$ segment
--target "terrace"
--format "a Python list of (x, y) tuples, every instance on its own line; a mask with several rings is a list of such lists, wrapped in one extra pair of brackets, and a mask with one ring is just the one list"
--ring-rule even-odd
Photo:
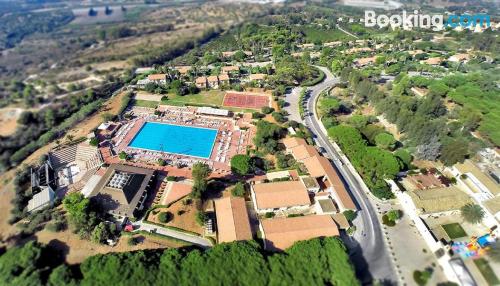
[[(160, 106), (156, 111), (150, 108), (134, 107), (129, 113), (134, 117), (131, 121), (126, 121), (110, 141), (112, 150), (116, 154), (123, 152), (127, 153), (131, 162), (148, 165), (157, 165), (159, 159), (164, 160), (167, 165), (178, 167), (186, 167), (190, 168), (195, 162), (203, 162), (208, 164), (213, 170), (215, 174), (226, 174), (230, 172), (229, 161), (232, 156), (244, 153), (251, 142), (254, 132), (251, 126), (249, 130), (243, 130), (239, 128), (236, 121), (230, 118), (204, 115), (197, 113), (197, 108), (187, 107)], [(181, 126), (198, 127), (211, 129), (215, 129), (217, 133), (210, 154), (206, 157), (202, 156), (196, 157), (169, 151), (168, 149), (162, 150), (159, 149), (155, 150), (148, 148), (134, 148), (131, 144), (134, 139), (146, 123), (162, 123), (174, 126)], [(177, 140), (183, 140), (186, 138), (174, 138)]]

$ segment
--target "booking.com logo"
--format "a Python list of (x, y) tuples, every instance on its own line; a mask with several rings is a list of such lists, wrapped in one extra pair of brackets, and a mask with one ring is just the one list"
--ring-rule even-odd
[(490, 20), (490, 16), (486, 14), (476, 14), (472, 15), (468, 14), (456, 15), (449, 15), (445, 23), (443, 15), (437, 15), (419, 14), (419, 10), (416, 10), (412, 13), (408, 13), (403, 10), (401, 14), (387, 15), (383, 14), (377, 15), (375, 11), (369, 10), (365, 12), (364, 22), (366, 27), (373, 27), (378, 26), (380, 29), (388, 26), (397, 27), (411, 28), (413, 27), (427, 29), (432, 28), (436, 31), (446, 27), (455, 28), (459, 26), (465, 28), (474, 27), (478, 25), (481, 27), (487, 28), (491, 26)]

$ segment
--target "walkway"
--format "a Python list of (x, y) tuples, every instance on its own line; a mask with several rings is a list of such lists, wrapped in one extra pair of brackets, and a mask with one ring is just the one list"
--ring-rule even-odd
[(134, 225), (139, 226), (138, 230), (143, 230), (149, 232), (154, 231), (158, 234), (164, 235), (170, 237), (191, 243), (199, 246), (205, 248), (212, 247), (211, 241), (205, 238), (197, 236), (183, 232), (147, 223), (143, 221), (139, 221)]

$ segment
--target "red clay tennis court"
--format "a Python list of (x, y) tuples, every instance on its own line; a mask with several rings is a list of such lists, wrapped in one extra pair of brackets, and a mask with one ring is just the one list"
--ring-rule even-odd
[(224, 106), (233, 107), (252, 109), (261, 109), (262, 107), (269, 106), (269, 96), (267, 95), (251, 93), (227, 92), (224, 98), (223, 103)]

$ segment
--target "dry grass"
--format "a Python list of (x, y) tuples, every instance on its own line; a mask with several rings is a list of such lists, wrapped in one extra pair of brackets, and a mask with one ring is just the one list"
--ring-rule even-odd
[(129, 236), (122, 236), (115, 246), (97, 244), (87, 240), (80, 239), (77, 234), (72, 233), (72, 231), (68, 230), (56, 233), (43, 230), (36, 234), (37, 240), (42, 243), (51, 245), (66, 254), (66, 261), (71, 264), (80, 263), (88, 257), (97, 254), (102, 254), (116, 252), (124, 252), (136, 250), (151, 249), (173, 248), (182, 246), (182, 243), (151, 236), (135, 235), (133, 236), (139, 238), (140, 243), (134, 246), (129, 246), (128, 243)]
[[(203, 232), (203, 228), (196, 223), (195, 218), (197, 211), (196, 207), (194, 202), (189, 205), (184, 205), (181, 200), (172, 205), (168, 208), (159, 208), (156, 210), (160, 211), (156, 214), (151, 213), (148, 218), (148, 220), (158, 223), (162, 223), (158, 219), (159, 213), (168, 211), (173, 214), (173, 220), (166, 224), (167, 226), (171, 226), (200, 234), (204, 233)], [(179, 216), (178, 212), (179, 211), (185, 212)]]

